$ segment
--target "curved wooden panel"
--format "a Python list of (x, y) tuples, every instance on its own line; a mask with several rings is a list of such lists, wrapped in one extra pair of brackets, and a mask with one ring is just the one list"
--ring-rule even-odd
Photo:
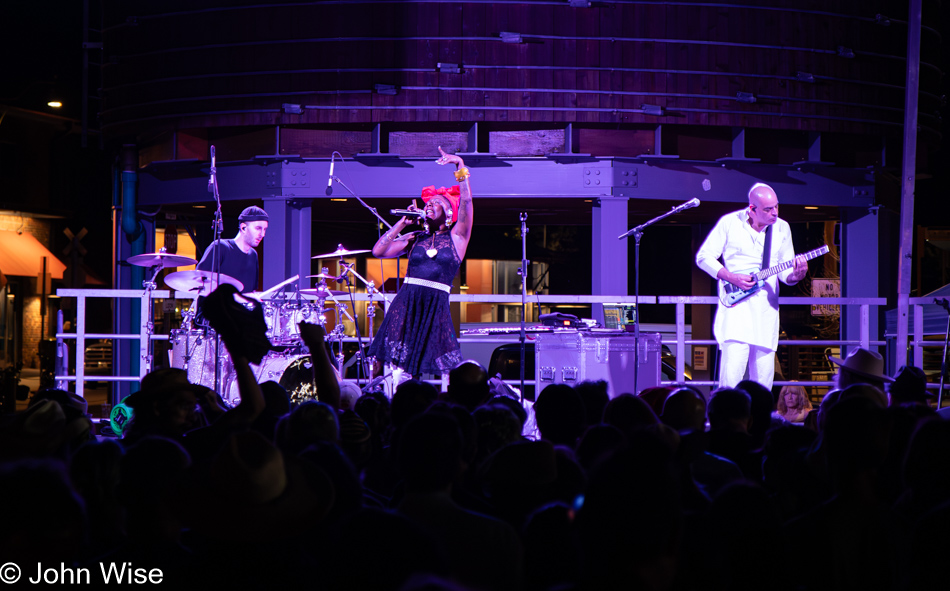
[[(901, 130), (906, 43), (905, 3), (880, 0), (845, 0), (834, 3), (771, 0), (752, 7), (741, 3), (641, 2), (597, 2), (588, 8), (572, 8), (565, 2), (487, 2), (359, 1), (306, 3), (286, 2), (155, 2), (111, 0), (105, 10), (102, 126), (111, 135), (221, 126), (370, 124), (380, 122), (569, 122), (591, 124), (632, 124), (655, 123), (748, 127), (867, 134)], [(922, 38), (920, 124), (923, 131), (937, 133), (939, 35), (925, 27)], [(663, 115), (645, 113), (644, 104), (663, 108)], [(300, 105), (301, 114), (287, 113), (284, 104)]]

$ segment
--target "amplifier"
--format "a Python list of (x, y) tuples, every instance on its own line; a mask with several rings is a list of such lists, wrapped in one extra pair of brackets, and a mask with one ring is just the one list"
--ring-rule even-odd
[(618, 331), (609, 333), (601, 332), (562, 332), (550, 334), (538, 334), (535, 339), (536, 362), (535, 377), (538, 393), (550, 383), (565, 383), (571, 385), (587, 380), (604, 380), (609, 384), (608, 393), (611, 398), (624, 393), (637, 394), (636, 390), (659, 386), (661, 381), (660, 363), (661, 351), (661, 336), (657, 333), (640, 333), (640, 341), (638, 385), (634, 385), (634, 360), (635, 338), (634, 334)]

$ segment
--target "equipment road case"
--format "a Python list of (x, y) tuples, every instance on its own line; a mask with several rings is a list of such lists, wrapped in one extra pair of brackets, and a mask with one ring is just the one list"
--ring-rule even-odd
[(661, 351), (661, 338), (659, 333), (640, 333), (639, 372), (636, 387), (634, 383), (634, 360), (635, 334), (621, 331), (606, 332), (566, 331), (562, 332), (537, 334), (535, 342), (536, 357), (535, 372), (538, 393), (547, 385), (554, 383), (576, 384), (586, 380), (605, 380), (608, 384), (608, 394), (612, 398), (624, 393), (636, 393), (646, 388), (659, 386), (661, 381), (660, 363)]

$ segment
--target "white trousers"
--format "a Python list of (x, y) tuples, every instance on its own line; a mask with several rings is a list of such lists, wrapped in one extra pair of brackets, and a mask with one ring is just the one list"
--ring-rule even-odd
[(734, 341), (726, 341), (721, 347), (722, 354), (720, 366), (720, 374), (719, 387), (724, 388), (733, 388), (746, 377), (761, 384), (771, 390), (775, 370), (774, 366), (775, 352), (767, 348)]

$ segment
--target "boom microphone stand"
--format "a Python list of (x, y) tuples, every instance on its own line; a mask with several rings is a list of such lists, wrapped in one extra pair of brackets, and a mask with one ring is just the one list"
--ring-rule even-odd
[(680, 205), (676, 206), (670, 211), (652, 219), (620, 235), (617, 239), (623, 239), (631, 235), (635, 236), (635, 294), (634, 337), (635, 341), (634, 354), (634, 394), (639, 393), (638, 383), (639, 371), (640, 331), (639, 288), (639, 264), (640, 242), (644, 229), (671, 215), (678, 213), (689, 208), (699, 206), (700, 199), (693, 199)]
[[(331, 172), (329, 178), (328, 195), (332, 192), (330, 187), (334, 181), (339, 184), (351, 195), (366, 209), (372, 213), (378, 220), (388, 228), (391, 229), (392, 225), (382, 218), (377, 209), (368, 204), (358, 195), (352, 190), (338, 177), (332, 174), (332, 154), (331, 157)], [(397, 285), (397, 291), (400, 272), (400, 260), (398, 257), (396, 260), (397, 269), (396, 273)], [(339, 155), (339, 152), (334, 152), (334, 154)], [(341, 160), (344, 158), (340, 155)], [(385, 281), (385, 276), (382, 280)]]
[[(210, 151), (211, 161), (210, 176), (207, 189), (212, 192), (217, 206), (213, 223), (213, 241), (214, 255), (212, 259), (212, 287), (220, 286), (220, 260), (222, 253), (220, 242), (223, 230), (223, 217), (217, 177), (215, 146), (211, 144)], [(213, 343), (214, 365), (214, 391), (219, 392), (222, 385), (220, 354), (221, 338), (216, 333)]]

